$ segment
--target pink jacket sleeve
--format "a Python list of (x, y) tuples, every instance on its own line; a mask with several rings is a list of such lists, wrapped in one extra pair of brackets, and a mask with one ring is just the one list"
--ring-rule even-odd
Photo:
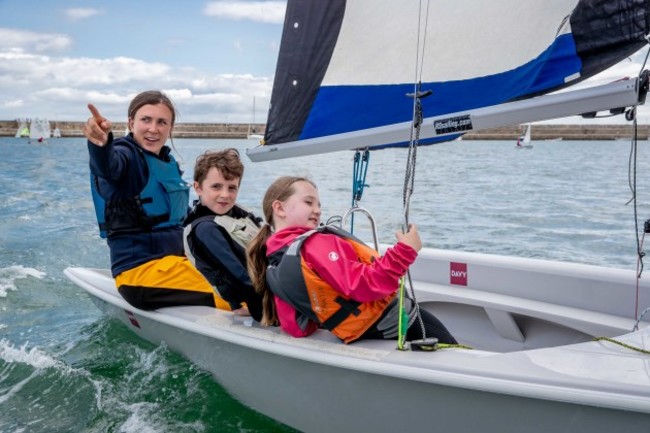
[(403, 243), (398, 243), (388, 249), (382, 257), (378, 258), (371, 264), (366, 264), (359, 262), (356, 252), (348, 242), (334, 235), (326, 234), (312, 235), (306, 242), (302, 251), (305, 260), (319, 276), (330, 284), (337, 290), (355, 300), (361, 302), (368, 302), (381, 299), (397, 291), (399, 283), (399, 278), (404, 275), (417, 256), (417, 251)]
[(292, 306), (275, 295), (274, 299), (277, 312), (280, 323), (280, 326), (283, 331), (294, 337), (305, 337), (310, 335), (318, 329), (317, 323), (310, 320), (306, 329), (302, 331), (296, 320), (296, 311)]

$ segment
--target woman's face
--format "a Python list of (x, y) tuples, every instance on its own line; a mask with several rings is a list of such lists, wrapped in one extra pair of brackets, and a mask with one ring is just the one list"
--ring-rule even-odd
[(168, 139), (171, 134), (173, 126), (172, 123), (172, 112), (167, 106), (161, 103), (153, 105), (144, 105), (137, 110), (134, 117), (129, 119), (129, 129), (133, 134), (134, 139), (142, 148), (155, 154), (159, 154), (161, 149)]

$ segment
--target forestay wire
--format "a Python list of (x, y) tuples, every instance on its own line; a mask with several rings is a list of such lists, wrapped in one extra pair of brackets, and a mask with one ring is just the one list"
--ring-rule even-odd
[[(423, 115), (421, 103), (421, 99), (431, 94), (431, 90), (421, 90), (421, 82), (426, 43), (426, 34), (429, 11), (429, 2), (427, 1), (424, 23), (424, 30), (422, 38), (420, 32), (423, 26), (422, 21), (422, 2), (421, 0), (418, 17), (415, 70), (414, 89), (413, 93), (406, 95), (413, 98), (413, 120), (410, 134), (403, 190), (403, 232), (408, 231), (409, 221), (410, 201), (414, 190), (415, 172), (417, 157), (417, 149), (419, 142), (421, 125), (423, 120)], [(398, 293), (399, 305), (398, 350), (405, 350), (405, 344), (409, 318), (404, 308), (406, 286), (402, 278)], [(426, 340), (426, 332), (414, 291), (410, 271), (404, 277), (408, 279), (409, 297), (413, 300), (414, 307), (424, 340)], [(422, 39), (422, 47), (419, 46)]]
[[(638, 140), (638, 130), (637, 107), (635, 106), (626, 113), (626, 118), (633, 121), (633, 134), (628, 165), (628, 180), (629, 186), (632, 196), (626, 204), (633, 203), (637, 257), (635, 304), (634, 316), (637, 320), (632, 331), (638, 330), (639, 323), (648, 310), (648, 308), (639, 316), (639, 301), (640, 289), (639, 284), (644, 268), (644, 261), (645, 253), (643, 247), (645, 234), (650, 233), (650, 220), (646, 220), (643, 226), (642, 234), (640, 234), (638, 210), (637, 203), (637, 162)], [(650, 47), (649, 47), (640, 70), (637, 92), (641, 92), (640, 88), (647, 79), (641, 76), (644, 70), (650, 54)], [(649, 44), (650, 44), (650, 38), (645, 37)]]

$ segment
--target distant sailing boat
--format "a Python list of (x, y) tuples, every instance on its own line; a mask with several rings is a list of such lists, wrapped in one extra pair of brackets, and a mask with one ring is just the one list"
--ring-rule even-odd
[(248, 139), (261, 140), (265, 137), (262, 134), (256, 133), (255, 128), (255, 97), (253, 97), (252, 123), (249, 123), (247, 137)]
[(51, 133), (49, 120), (40, 118), (36, 118), (31, 121), (30, 128), (30, 133), (29, 135), (30, 141), (35, 140), (40, 143), (47, 142), (47, 139), (50, 138)]
[(533, 148), (533, 144), (531, 142), (531, 124), (527, 124), (526, 127), (525, 133), (523, 135), (519, 136), (516, 143), (515, 148), (522, 149), (529, 149)]
[(22, 119), (21, 119), (14, 138), (18, 138), (29, 137), (30, 131), (29, 133), (29, 128), (27, 125), (26, 120)]

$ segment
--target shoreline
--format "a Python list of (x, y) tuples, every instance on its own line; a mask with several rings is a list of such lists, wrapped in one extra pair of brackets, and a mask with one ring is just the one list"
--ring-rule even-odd
[[(632, 123), (621, 125), (595, 125), (573, 124), (558, 125), (548, 124), (532, 125), (531, 132), (531, 137), (533, 141), (554, 140), (618, 140), (631, 139), (633, 134)], [(249, 133), (249, 124), (201, 123), (179, 123), (175, 126), (173, 137), (178, 138), (189, 138), (222, 139), (226, 138), (239, 139), (246, 138)], [(515, 140), (523, 133), (522, 126), (516, 125), (463, 134), (462, 140)], [(83, 137), (81, 128), (85, 122), (58, 121), (60, 122), (49, 122), (52, 128), (59, 127), (62, 137)], [(14, 137), (19, 125), (16, 120), (0, 120), (0, 137)], [(650, 135), (650, 125), (638, 125), (638, 140), (647, 140)], [(255, 124), (250, 133), (264, 134), (265, 124)], [(122, 122), (115, 122), (113, 128), (118, 134), (126, 129), (126, 124)]]

